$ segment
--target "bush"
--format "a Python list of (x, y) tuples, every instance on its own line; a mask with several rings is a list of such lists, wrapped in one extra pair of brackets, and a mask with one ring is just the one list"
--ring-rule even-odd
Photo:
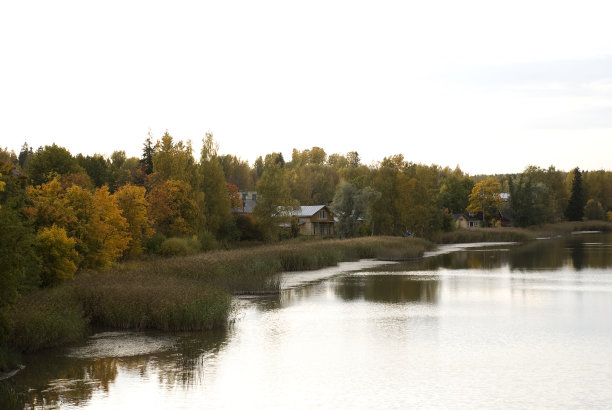
[(152, 254), (158, 254), (160, 250), (161, 246), (166, 239), (164, 235), (160, 233), (156, 233), (147, 240), (145, 244), (145, 248), (147, 253)]
[(192, 255), (198, 253), (201, 249), (201, 244), (196, 240), (192, 238), (169, 238), (162, 243), (160, 248), (159, 253), (164, 256), (183, 256)]
[(208, 231), (203, 231), (199, 234), (198, 238), (201, 250), (205, 251), (209, 251), (214, 250), (219, 248), (219, 245), (214, 235)]

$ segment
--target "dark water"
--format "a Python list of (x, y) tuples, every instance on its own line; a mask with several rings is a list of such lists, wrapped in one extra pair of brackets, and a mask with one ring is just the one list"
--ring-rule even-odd
[[(27, 368), (15, 377), (15, 384), (26, 390), (29, 404), (75, 408), (466, 408), (612, 408), (612, 235), (576, 235), (564, 240), (545, 240), (519, 246), (506, 245), (489, 248), (471, 248), (406, 264), (375, 266), (367, 263), (349, 264), (310, 276), (317, 281), (307, 283), (310, 273), (286, 274), (287, 289), (279, 296), (236, 300), (238, 307), (234, 323), (223, 331), (211, 333), (169, 334), (118, 332), (99, 332), (83, 344), (27, 357)], [(345, 272), (369, 265), (368, 271)]]

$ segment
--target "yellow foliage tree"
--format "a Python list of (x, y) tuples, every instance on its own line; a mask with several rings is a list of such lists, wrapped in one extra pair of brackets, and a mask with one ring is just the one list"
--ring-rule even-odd
[(199, 215), (199, 209), (197, 204), (192, 198), (191, 186), (184, 181), (172, 180), (167, 180), (156, 184), (148, 193), (146, 197), (149, 204), (149, 215), (156, 231), (168, 237), (185, 237), (195, 234)]
[[(82, 264), (83, 267), (100, 268), (106, 268), (119, 258), (128, 247), (130, 240), (130, 234), (128, 230), (128, 224), (117, 205), (115, 199), (109, 193), (107, 185), (95, 190), (92, 199), (92, 207), (89, 213), (87, 221), (85, 225), (85, 234), (82, 240), (86, 244), (88, 251)], [(72, 189), (81, 189), (74, 186)]]
[(467, 208), (468, 211), (474, 214), (481, 212), (483, 213), (483, 221), (486, 226), (486, 218), (495, 218), (495, 212), (499, 210), (503, 202), (501, 195), (501, 184), (492, 178), (488, 178), (475, 184), (469, 197), (470, 203)]
[(143, 242), (152, 235), (151, 223), (148, 217), (148, 203), (145, 196), (146, 192), (145, 188), (128, 184), (121, 187), (113, 195), (122, 214), (126, 221), (128, 226), (128, 230), (131, 235), (126, 254), (135, 255), (142, 253), (143, 246)]
[(67, 236), (75, 239), (75, 248), (79, 255), (79, 267), (96, 268), (105, 268), (118, 259), (127, 248), (130, 240), (130, 236), (126, 219), (122, 216), (114, 198), (110, 195), (106, 186), (99, 188), (93, 193), (77, 185), (71, 187), (64, 191), (60, 183), (56, 179), (37, 187), (29, 188), (28, 193), (33, 206), (28, 210), (39, 233), (43, 228), (49, 228), (54, 225), (65, 230)]
[(50, 228), (45, 227), (40, 230), (37, 235), (37, 250), (42, 262), (41, 269), (41, 279), (44, 286), (48, 286), (63, 280), (72, 279), (77, 269), (77, 263), (79, 256), (75, 248), (76, 242), (74, 238), (69, 238), (66, 233), (65, 229), (54, 224)]

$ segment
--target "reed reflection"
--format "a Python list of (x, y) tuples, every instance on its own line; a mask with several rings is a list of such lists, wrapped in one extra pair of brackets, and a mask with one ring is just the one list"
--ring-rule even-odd
[(425, 278), (397, 275), (366, 275), (364, 276), (345, 276), (334, 281), (334, 293), (342, 299), (346, 301), (357, 300), (363, 300), (371, 302), (388, 303), (407, 303), (412, 302), (433, 303), (437, 303), (439, 296), (439, 281), (429, 277)]
[[(168, 387), (191, 387), (202, 381), (202, 375), (206, 358), (216, 355), (228, 339), (229, 329), (179, 335), (174, 344), (167, 349), (141, 355), (114, 357), (74, 357), (70, 349), (55, 350), (33, 354), (26, 356), (26, 368), (15, 376), (16, 389), (24, 398), (26, 404), (30, 406), (58, 406), (63, 403), (78, 406), (84, 405), (91, 400), (94, 391), (108, 392), (120, 372), (128, 372), (139, 377), (145, 377), (152, 372), (157, 373), (161, 385)], [(130, 345), (134, 333), (126, 332), (121, 341), (115, 335), (114, 343)]]

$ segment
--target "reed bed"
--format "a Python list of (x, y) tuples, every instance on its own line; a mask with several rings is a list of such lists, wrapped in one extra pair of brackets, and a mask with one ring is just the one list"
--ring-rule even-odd
[(440, 244), (463, 243), (490, 242), (524, 242), (535, 238), (536, 234), (532, 231), (520, 228), (471, 228), (469, 229), (460, 229), (449, 232), (441, 232), (434, 235), (431, 239), (435, 242)]
[(90, 325), (128, 329), (157, 329), (166, 331), (205, 330), (225, 325), (232, 309), (232, 294), (276, 293), (280, 291), (280, 273), (284, 271), (309, 270), (335, 265), (339, 262), (367, 258), (394, 259), (409, 259), (422, 255), (424, 251), (432, 248), (433, 244), (422, 239), (389, 237), (370, 237), (344, 240), (293, 240), (278, 244), (233, 250), (207, 252), (189, 256), (145, 259), (123, 263), (106, 272), (85, 271), (78, 274), (75, 280), (55, 287), (34, 292), (24, 296), (18, 301), (10, 344), (23, 352), (63, 344), (82, 338), (87, 332)]
[(589, 231), (612, 232), (612, 222), (593, 220), (595, 221), (583, 221), (565, 222), (553, 224), (548, 224), (529, 228), (529, 230), (534, 232), (539, 237), (548, 237), (569, 234), (572, 232)]
[(33, 292), (21, 297), (15, 310), (13, 331), (9, 339), (9, 344), (21, 351), (33, 351), (43, 348), (61, 345), (82, 338), (86, 333), (88, 326), (88, 321), (74, 291), (71, 286), (59, 286), (57, 287)]

